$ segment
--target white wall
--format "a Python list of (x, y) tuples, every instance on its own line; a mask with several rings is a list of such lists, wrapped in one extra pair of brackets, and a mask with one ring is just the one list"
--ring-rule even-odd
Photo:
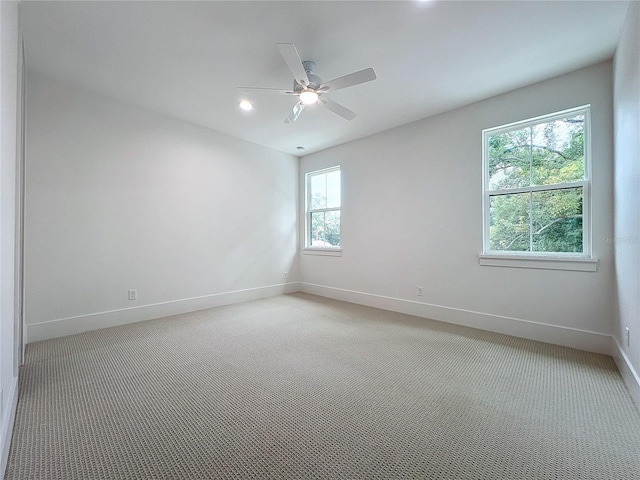
[[(341, 242), (343, 251), (341, 257), (301, 255), (302, 288), (306, 291), (418, 315), (609, 354), (613, 303), (613, 246), (600, 240), (612, 236), (612, 65), (606, 62), (455, 110), (302, 158), (300, 172), (301, 212), (304, 208), (304, 173), (339, 164), (342, 170), (343, 197)], [(480, 266), (478, 256), (482, 249), (482, 130), (584, 104), (592, 104), (593, 218), (593, 254), (599, 261), (597, 272), (560, 271)], [(417, 297), (417, 286), (424, 286), (424, 297)]]
[(18, 61), (21, 53), (19, 38), (18, 4), (14, 2), (0, 2), (0, 103), (1, 107), (0, 122), (0, 312), (0, 452), (1, 458), (0, 475), (4, 475), (13, 425), (17, 400), (17, 363), (14, 331), (15, 325), (14, 311), (15, 291), (14, 285), (15, 229), (15, 193), (16, 171), (18, 100)]
[[(29, 342), (97, 328), (240, 301), (297, 289), (297, 198), (298, 158), (122, 103), (43, 77), (32, 71), (27, 72), (27, 118), (25, 243), (25, 312)], [(126, 290), (137, 289), (138, 300), (129, 302)], [(288, 286), (283, 279), (284, 271), (290, 272)]]
[[(640, 407), (640, 306), (640, 32), (640, 3), (631, 1), (614, 60), (615, 85), (614, 90), (615, 171), (614, 186), (615, 252), (616, 256), (615, 268), (617, 291), (617, 310), (619, 314), (614, 330), (615, 344), (615, 357), (637, 405)], [(624, 327), (630, 327), (629, 346), (627, 344), (624, 333)]]

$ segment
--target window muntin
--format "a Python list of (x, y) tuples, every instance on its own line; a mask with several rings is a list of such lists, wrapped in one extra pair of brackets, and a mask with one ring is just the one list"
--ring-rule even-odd
[(336, 166), (328, 169), (312, 172), (306, 174), (306, 212), (306, 240), (305, 244), (307, 248), (320, 248), (335, 249), (340, 248), (341, 175), (340, 167)]
[(590, 256), (589, 219), (589, 107), (587, 106), (483, 131), (484, 166), (484, 254), (540, 256)]

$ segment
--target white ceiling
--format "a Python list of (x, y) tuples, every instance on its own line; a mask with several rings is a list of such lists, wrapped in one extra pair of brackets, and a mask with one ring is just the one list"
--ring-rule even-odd
[[(45, 2), (25, 2), (21, 5), (28, 69), (238, 137), (299, 156), (298, 146), (304, 146), (308, 154), (489, 97), (610, 58), (613, 54), (628, 4), (624, 1), (483, 1), (461, 2), (378, 1), (138, 2)], [(326, 81), (368, 67), (373, 67), (379, 79), (326, 95), (360, 114), (351, 123), (319, 106), (308, 107), (295, 124), (282, 123), (295, 102), (294, 96), (251, 95), (255, 110), (246, 114), (237, 105), (242, 96), (236, 86), (292, 87), (292, 77), (275, 44), (294, 43), (303, 59), (317, 62), (316, 73)]]

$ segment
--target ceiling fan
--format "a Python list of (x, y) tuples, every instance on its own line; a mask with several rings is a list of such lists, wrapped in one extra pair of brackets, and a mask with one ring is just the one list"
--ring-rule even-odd
[(374, 68), (368, 68), (325, 82), (315, 74), (315, 63), (311, 61), (301, 61), (295, 45), (290, 43), (278, 43), (278, 48), (294, 77), (293, 90), (252, 87), (237, 87), (245, 93), (264, 93), (284, 95), (293, 95), (298, 97), (298, 101), (285, 119), (285, 123), (295, 122), (306, 106), (317, 103), (347, 120), (352, 120), (358, 115), (344, 106), (326, 97), (324, 94), (377, 79)]

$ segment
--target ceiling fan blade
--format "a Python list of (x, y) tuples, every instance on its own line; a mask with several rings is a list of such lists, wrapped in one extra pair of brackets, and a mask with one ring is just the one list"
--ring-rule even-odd
[(295, 122), (303, 110), (305, 106), (306, 105), (301, 102), (297, 102), (294, 106), (292, 110), (286, 118), (285, 117), (284, 123), (291, 123)]
[(294, 91), (282, 89), (265, 88), (259, 87), (238, 87), (238, 89), (245, 93), (263, 93), (267, 94), (288, 95), (297, 95)]
[(319, 103), (329, 110), (345, 119), (350, 121), (356, 118), (357, 114), (349, 109), (340, 104), (325, 97), (319, 97)]
[(346, 75), (323, 83), (318, 90), (322, 91), (333, 91), (371, 81), (377, 78), (376, 74), (373, 68), (369, 68)]
[(305, 87), (310, 83), (305, 69), (294, 44), (288, 43), (279, 43), (277, 45), (281, 54), (293, 75), (296, 82)]

